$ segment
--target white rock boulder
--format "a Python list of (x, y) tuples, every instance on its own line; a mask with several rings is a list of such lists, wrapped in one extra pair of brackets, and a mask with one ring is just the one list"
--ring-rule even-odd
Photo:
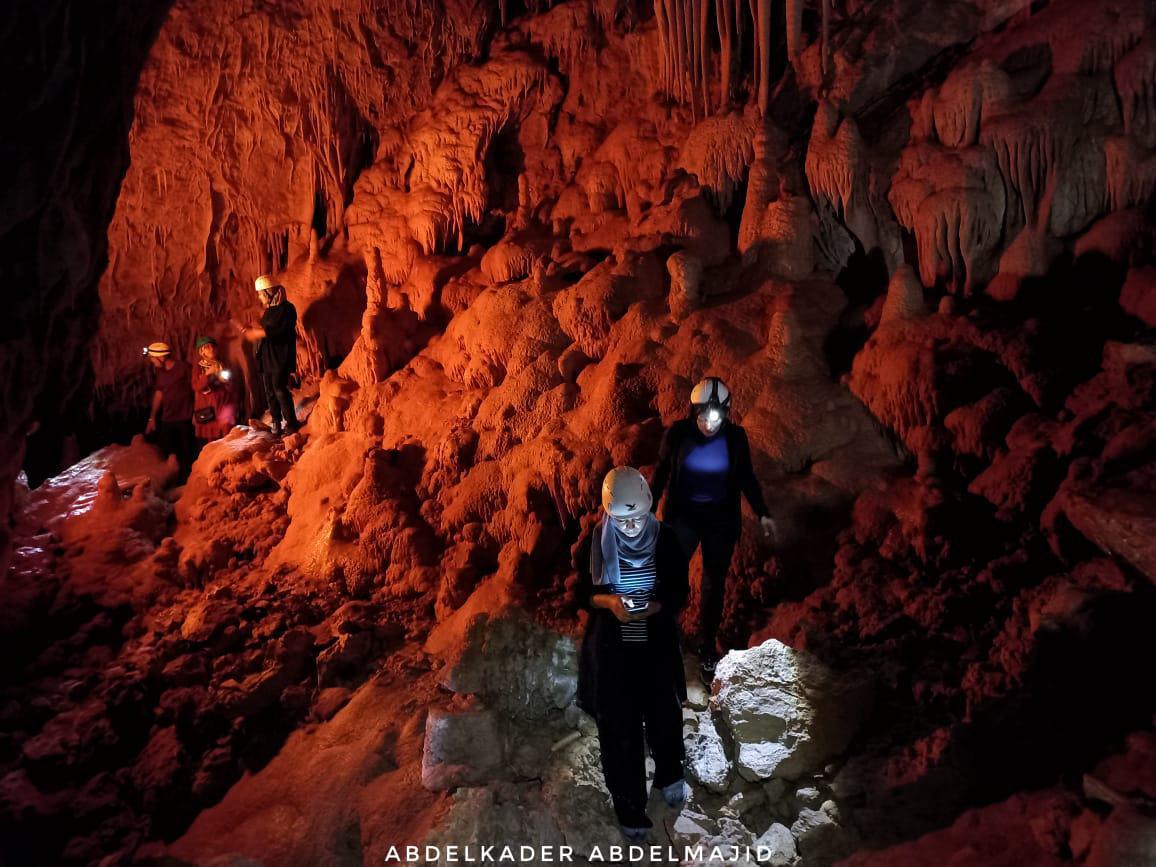
[(729, 652), (717, 666), (715, 692), (711, 701), (734, 741), (734, 765), (740, 775), (751, 781), (774, 778), (797, 779), (801, 775), (821, 769), (826, 761), (844, 750), (868, 715), (871, 703), (871, 685), (866, 679), (833, 671), (814, 657), (771, 639), (751, 649)]

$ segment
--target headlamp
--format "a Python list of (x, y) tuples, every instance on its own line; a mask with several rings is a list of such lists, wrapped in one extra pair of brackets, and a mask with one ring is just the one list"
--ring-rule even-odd
[(226, 369), (219, 372), (219, 378), (227, 382), (231, 377), (231, 371)]

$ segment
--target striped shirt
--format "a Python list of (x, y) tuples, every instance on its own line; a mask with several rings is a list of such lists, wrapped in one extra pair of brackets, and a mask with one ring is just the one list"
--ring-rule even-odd
[[(653, 554), (642, 566), (635, 567), (619, 557), (620, 580), (613, 585), (614, 592), (620, 595), (627, 595), (645, 602), (651, 599), (656, 577), (656, 567)], [(646, 642), (648, 637), (646, 618), (634, 621), (619, 623), (622, 641), (630, 642)]]

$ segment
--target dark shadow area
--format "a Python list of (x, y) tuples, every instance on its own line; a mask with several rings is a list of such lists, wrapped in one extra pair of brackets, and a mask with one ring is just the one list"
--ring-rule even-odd
[[(1103, 758), (1121, 748), (1125, 734), (1148, 725), (1156, 706), (1156, 692), (1140, 674), (1141, 661), (1156, 656), (1156, 634), (1149, 628), (1156, 614), (1156, 592), (1104, 593), (1086, 602), (1071, 622), (1045, 624), (1038, 633), (1019, 687), (1007, 695), (975, 708), (971, 720), (957, 725), (938, 751), (938, 760), (912, 784), (883, 790), (868, 782), (866, 792), (848, 802), (850, 806), (870, 809), (856, 814), (867, 822), (866, 848), (881, 848), (909, 840), (952, 823), (963, 810), (1004, 800), (1019, 791), (1065, 783), (1076, 786), (1081, 775)], [(872, 731), (911, 731), (920, 708), (894, 702), (880, 709), (872, 723)]]
[(835, 277), (835, 282), (847, 298), (847, 303), (836, 326), (825, 339), (823, 347), (824, 359), (834, 379), (849, 371), (854, 357), (869, 338), (872, 328), (865, 317), (868, 310), (886, 291), (889, 277), (882, 250), (876, 247), (866, 252), (856, 239), (856, 248), (846, 265)]
[(303, 330), (315, 340), (324, 370), (333, 369), (339, 366), (351, 350), (360, 332), (366, 301), (365, 287), (366, 273), (364, 264), (360, 261), (345, 264), (337, 275), (329, 292), (313, 301), (298, 312)]

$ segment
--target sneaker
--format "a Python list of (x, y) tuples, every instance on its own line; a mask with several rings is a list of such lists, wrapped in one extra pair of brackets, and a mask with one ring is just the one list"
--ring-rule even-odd
[(631, 842), (636, 843), (640, 843), (645, 840), (649, 832), (649, 828), (639, 828), (622, 825), (621, 828), (623, 835)]
[(272, 435), (276, 439), (281, 439), (284, 435), (283, 431), (280, 425), (274, 424), (269, 429)]
[(663, 796), (666, 803), (669, 807), (680, 808), (686, 803), (689, 795), (689, 788), (685, 779), (681, 779), (662, 788)]

